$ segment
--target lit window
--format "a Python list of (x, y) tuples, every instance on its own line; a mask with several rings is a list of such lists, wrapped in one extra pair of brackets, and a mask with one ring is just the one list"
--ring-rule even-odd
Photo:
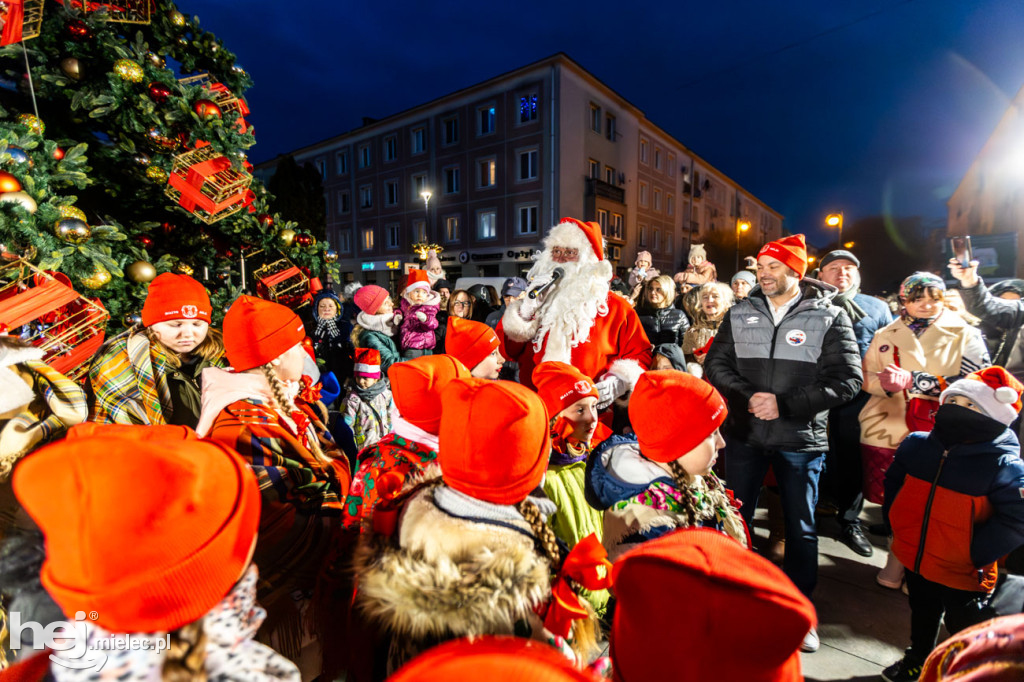
[(446, 218), (445, 225), (445, 236), (447, 242), (457, 242), (460, 238), (460, 220), (458, 216), (450, 216)]
[(491, 158), (478, 161), (477, 167), (478, 171), (477, 184), (478, 188), (486, 188), (496, 186), (496, 158)]
[(362, 247), (363, 251), (371, 251), (374, 247), (374, 232), (373, 228), (364, 228), (362, 232)]
[(478, 116), (478, 135), (484, 135), (495, 132), (496, 110), (494, 106), (483, 107), (477, 110)]
[(496, 238), (496, 211), (492, 210), (479, 212), (477, 217), (478, 227), (477, 233), (480, 240)]
[(520, 97), (519, 118), (519, 123), (528, 123), (536, 120), (538, 113), (538, 96), (532, 93), (531, 94)]

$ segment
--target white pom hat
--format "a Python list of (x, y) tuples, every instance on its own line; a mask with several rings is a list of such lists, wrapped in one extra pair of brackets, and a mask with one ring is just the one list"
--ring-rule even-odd
[(963, 378), (952, 383), (940, 396), (940, 403), (945, 403), (947, 398), (954, 395), (962, 395), (972, 400), (986, 415), (1008, 426), (1016, 419), (1022, 408), (1022, 393), (1024, 393), (1024, 385), (1002, 367), (992, 366), (970, 374)]

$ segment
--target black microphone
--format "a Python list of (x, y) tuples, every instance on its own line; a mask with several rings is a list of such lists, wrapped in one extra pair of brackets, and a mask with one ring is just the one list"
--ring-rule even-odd
[(560, 266), (553, 269), (551, 276), (551, 280), (539, 288), (531, 290), (527, 296), (531, 299), (536, 299), (538, 295), (544, 292), (553, 285), (564, 275), (564, 270)]

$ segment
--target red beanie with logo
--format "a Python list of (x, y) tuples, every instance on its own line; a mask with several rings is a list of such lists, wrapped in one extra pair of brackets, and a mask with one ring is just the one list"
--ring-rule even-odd
[(803, 279), (807, 268), (807, 255), (805, 239), (803, 234), (797, 234), (765, 244), (758, 253), (758, 260), (762, 256), (768, 256), (780, 261), (798, 274), (799, 278)]
[(277, 358), (295, 345), (299, 345), (305, 337), (304, 327), (300, 319), (288, 308), (280, 304), (254, 297), (242, 295), (233, 302), (225, 316), (223, 324), (223, 339), (227, 358), (235, 372), (240, 372), (262, 366)]
[[(657, 370), (643, 373), (635, 386), (629, 402), (628, 413), (643, 455), (653, 461), (667, 463), (675, 460), (691, 451), (722, 425), (728, 413), (725, 401), (717, 390), (708, 383), (685, 372), (674, 370)], [(665, 418), (667, 414), (686, 415), (686, 426), (682, 429), (677, 421)]]
[(599, 393), (591, 380), (574, 367), (564, 362), (548, 361), (537, 365), (532, 374), (532, 381), (548, 412), (549, 416), (553, 419), (565, 409), (581, 399), (589, 397), (599, 397)]
[(208, 293), (204, 286), (190, 276), (170, 273), (164, 273), (157, 276), (149, 285), (146, 299), (141, 312), (142, 323), (146, 328), (156, 323), (180, 319), (196, 319), (211, 323), (212, 307)]
[(539, 396), (523, 386), (512, 382), (469, 378), (452, 381), (440, 396), (444, 406), (440, 425), (438, 458), (445, 484), (476, 499), (502, 505), (517, 504), (526, 498), (541, 482), (547, 468), (550, 445), (547, 411)]
[(438, 434), (440, 428), (442, 408), (441, 393), (450, 382), (459, 378), (468, 378), (470, 374), (466, 367), (454, 358), (447, 355), (430, 355), (392, 364), (387, 371), (395, 405), (402, 418), (419, 428), (431, 434)]
[(444, 340), (446, 353), (456, 358), (470, 370), (474, 368), (490, 355), (500, 344), (497, 336), (494, 330), (486, 324), (449, 315)]

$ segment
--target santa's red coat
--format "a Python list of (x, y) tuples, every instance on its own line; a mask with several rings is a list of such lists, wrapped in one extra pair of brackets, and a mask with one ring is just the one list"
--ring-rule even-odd
[[(595, 380), (608, 371), (615, 360), (635, 360), (642, 370), (648, 370), (652, 359), (652, 346), (634, 309), (624, 298), (612, 293), (608, 293), (608, 313), (597, 317), (586, 342), (582, 343), (571, 350), (571, 364), (587, 376)], [(498, 323), (496, 331), (501, 344), (500, 350), (505, 359), (519, 363), (521, 384), (533, 389), (532, 374), (535, 366), (543, 360), (548, 339), (539, 352), (533, 352), (533, 341), (517, 342), (507, 338), (504, 333), (502, 323)]]

